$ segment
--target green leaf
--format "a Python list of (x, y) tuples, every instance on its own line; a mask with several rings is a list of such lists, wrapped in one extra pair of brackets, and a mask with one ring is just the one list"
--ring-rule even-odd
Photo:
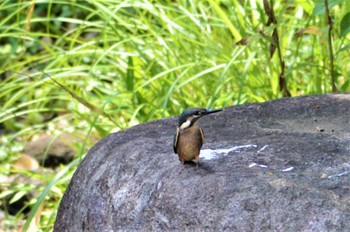
[(313, 1), (297, 0), (296, 1), (296, 3), (301, 6), (306, 13), (310, 15), (312, 12), (314, 4)]
[(348, 45), (343, 47), (337, 52), (338, 54), (344, 51), (346, 51), (350, 50), (350, 45)]
[(3, 190), (0, 194), (0, 199), (1, 199), (11, 194), (13, 194), (14, 190)]
[(128, 64), (126, 76), (126, 80), (127, 90), (132, 92), (134, 88), (134, 78), (135, 80), (134, 69), (133, 59), (130, 55), (128, 58), (128, 60), (127, 64)]
[[(312, 16), (321, 15), (319, 14), (324, 14), (326, 12), (325, 5), (325, 1), (323, 0), (317, 0), (315, 6), (313, 10)], [(342, 3), (344, 3), (348, 0), (328, 0), (328, 6), (330, 10), (333, 7)]]
[(350, 32), (350, 12), (346, 14), (342, 19), (340, 25), (340, 34), (341, 36), (345, 36), (346, 34)]
[(231, 32), (233, 37), (237, 40), (235, 41), (240, 41), (242, 38), (239, 31), (235, 26), (230, 20), (227, 14), (221, 8), (219, 3), (213, 0), (209, 0), (209, 2), (210, 4), (219, 16), (225, 23)]
[(16, 202), (22, 198), (26, 193), (27, 195), (27, 191), (20, 191), (16, 193), (11, 199), (9, 203), (12, 204), (15, 202)]

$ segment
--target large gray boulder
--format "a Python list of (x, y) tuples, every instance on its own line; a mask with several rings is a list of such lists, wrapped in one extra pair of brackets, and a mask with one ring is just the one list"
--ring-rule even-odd
[(260, 104), (249, 104), (227, 108), (222, 112), (198, 120), (206, 135), (206, 142), (202, 149), (201, 164), (197, 171), (194, 166), (189, 164), (183, 167), (172, 149), (173, 138), (177, 123), (177, 118), (170, 118), (139, 125), (124, 131), (109, 135), (96, 144), (89, 152), (75, 173), (61, 202), (55, 225), (55, 231), (207, 231), (350, 231), (350, 94), (330, 94), (293, 98), (287, 98)]

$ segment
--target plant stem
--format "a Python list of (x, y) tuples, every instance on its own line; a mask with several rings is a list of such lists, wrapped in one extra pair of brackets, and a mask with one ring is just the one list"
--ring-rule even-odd
[(328, 4), (328, 0), (325, 0), (325, 5), (327, 21), (329, 27), (328, 34), (328, 44), (330, 63), (331, 82), (332, 86), (332, 92), (336, 92), (337, 90), (335, 83), (334, 63), (333, 49), (332, 42), (332, 38), (331, 33), (333, 25), (333, 24), (332, 20), (330, 16)]

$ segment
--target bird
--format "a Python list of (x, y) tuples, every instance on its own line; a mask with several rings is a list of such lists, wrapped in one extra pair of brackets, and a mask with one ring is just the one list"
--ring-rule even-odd
[(203, 108), (189, 108), (184, 111), (180, 116), (178, 122), (179, 123), (174, 137), (173, 146), (174, 151), (178, 156), (181, 163), (185, 165), (185, 161), (194, 161), (196, 164), (196, 169), (198, 169), (199, 163), (199, 158), (200, 150), (204, 142), (204, 136), (203, 129), (199, 127), (196, 123), (197, 120), (203, 116), (222, 111), (222, 109), (217, 109), (211, 110)]

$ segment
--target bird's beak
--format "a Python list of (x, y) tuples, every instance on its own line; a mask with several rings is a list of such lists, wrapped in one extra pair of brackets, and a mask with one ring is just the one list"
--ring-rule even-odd
[(219, 112), (223, 110), (224, 109), (215, 109), (213, 110), (207, 110), (207, 111), (202, 114), (205, 115), (206, 115)]

